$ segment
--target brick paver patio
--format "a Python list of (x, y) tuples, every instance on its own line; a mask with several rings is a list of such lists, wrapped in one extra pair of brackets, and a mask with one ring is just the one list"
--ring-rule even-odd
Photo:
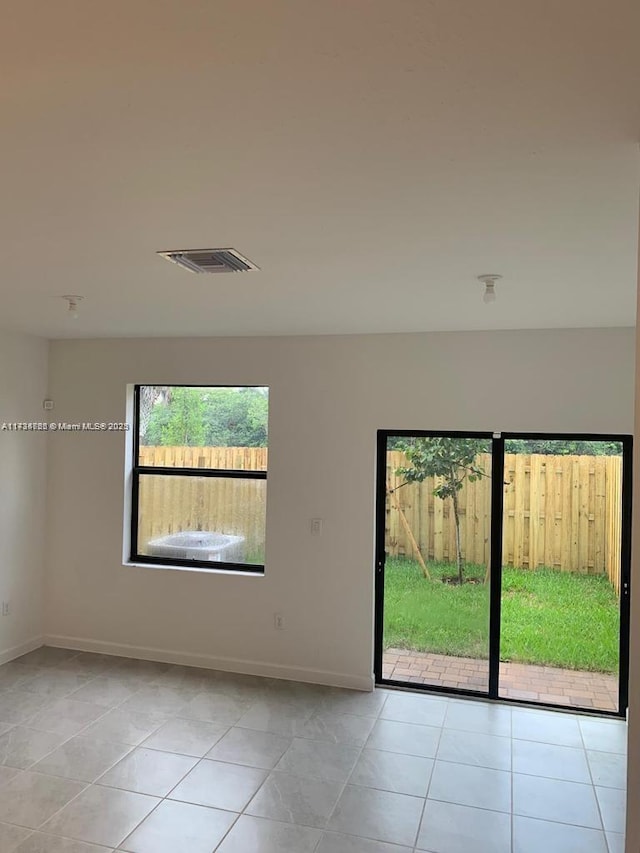
[[(616, 676), (519, 663), (500, 663), (500, 697), (609, 711), (618, 710), (618, 680)], [(389, 648), (383, 655), (383, 677), (410, 683), (486, 691), (488, 680), (488, 661)]]

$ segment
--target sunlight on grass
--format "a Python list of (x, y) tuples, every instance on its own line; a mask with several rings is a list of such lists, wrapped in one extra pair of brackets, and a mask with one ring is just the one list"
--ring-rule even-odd
[[(579, 575), (547, 569), (533, 571), (505, 568), (503, 572), (501, 660), (540, 664), (572, 669), (602, 672), (618, 672), (619, 605), (615, 594), (606, 576)], [(461, 587), (441, 582), (441, 577), (454, 574), (454, 566), (429, 563), (432, 581), (424, 580), (417, 562), (388, 557), (385, 568), (384, 646), (487, 659), (488, 653), (489, 587), (483, 583), (485, 567), (469, 565), (465, 567), (465, 579), (476, 580)]]

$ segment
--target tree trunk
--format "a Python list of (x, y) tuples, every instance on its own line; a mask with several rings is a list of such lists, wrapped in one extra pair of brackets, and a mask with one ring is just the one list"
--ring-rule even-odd
[(140, 388), (139, 403), (139, 424), (138, 424), (140, 439), (144, 440), (147, 431), (152, 409), (158, 392), (156, 386), (143, 386)]
[(461, 546), (460, 523), (458, 501), (458, 497), (457, 492), (454, 492), (452, 496), (456, 531), (456, 555), (458, 574), (459, 584), (463, 585), (463, 572)]

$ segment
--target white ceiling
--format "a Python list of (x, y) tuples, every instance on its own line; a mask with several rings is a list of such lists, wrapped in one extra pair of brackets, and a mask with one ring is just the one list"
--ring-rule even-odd
[[(633, 325), (635, 320), (640, 124), (640, 4), (635, 0), (267, 0), (22, 0), (5, 15), (0, 33), (0, 90), (2, 102), (0, 325), (51, 337), (291, 334)], [(157, 250), (233, 246), (260, 266), (262, 271), (221, 276), (191, 274), (155, 256)], [(476, 276), (489, 271), (503, 274), (496, 304), (484, 306)], [(60, 294), (83, 294), (80, 319), (68, 319)]]

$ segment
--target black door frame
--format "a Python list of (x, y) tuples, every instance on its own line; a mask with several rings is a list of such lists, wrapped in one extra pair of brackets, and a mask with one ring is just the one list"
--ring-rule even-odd
[[(630, 587), (632, 496), (632, 436), (618, 434), (461, 431), (429, 430), (398, 430), (380, 429), (377, 434), (375, 561), (374, 672), (376, 684), (420, 691), (441, 693), (486, 699), (519, 705), (531, 705), (562, 711), (571, 711), (602, 716), (625, 717), (628, 705)], [(618, 690), (618, 710), (614, 712), (513, 699), (499, 695), (500, 640), (502, 583), (503, 478), (505, 441), (510, 439), (538, 440), (613, 441), (621, 443), (623, 448), (621, 550), (620, 619)], [(423, 685), (383, 678), (384, 580), (385, 564), (386, 478), (387, 440), (389, 436), (412, 437), (444, 437), (486, 440), (491, 443), (492, 463), (489, 615), (488, 688), (484, 691), (440, 687), (436, 685)], [(495, 472), (501, 472), (501, 476), (494, 476)]]

